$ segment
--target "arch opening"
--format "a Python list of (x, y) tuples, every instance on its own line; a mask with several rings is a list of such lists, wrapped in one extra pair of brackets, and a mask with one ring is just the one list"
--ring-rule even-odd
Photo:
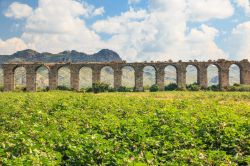
[(192, 65), (188, 65), (186, 68), (186, 84), (188, 85), (193, 84), (197, 84), (198, 82), (198, 71), (196, 66)]
[(4, 73), (2, 67), (0, 67), (0, 88), (3, 92), (4, 84)]
[(101, 71), (101, 82), (107, 84), (111, 87), (113, 88), (114, 86), (114, 71), (110, 66), (106, 66), (102, 68)]
[(164, 85), (166, 86), (172, 84), (177, 84), (177, 72), (176, 67), (173, 66), (173, 65), (169, 65), (166, 67), (165, 68), (164, 72), (165, 70)]
[(67, 88), (71, 88), (71, 84), (70, 79), (71, 76), (69, 67), (68, 66), (64, 66), (64, 67), (59, 68), (58, 73), (58, 88), (61, 89)]
[(42, 66), (38, 68), (36, 72), (36, 89), (37, 91), (41, 91), (45, 90), (49, 88), (49, 70), (44, 66)]
[(208, 86), (217, 85), (215, 86), (219, 85), (219, 70), (217, 66), (215, 65), (209, 65), (207, 69), (207, 80)]
[(88, 88), (92, 87), (92, 69), (89, 67), (82, 67), (79, 72), (79, 79), (80, 89), (83, 88)]
[(154, 85), (155, 83), (156, 85), (156, 71), (154, 67), (152, 66), (146, 66), (145, 68), (144, 66), (143, 73), (143, 86), (145, 90), (149, 90), (150, 86)]
[(229, 85), (231, 86), (235, 84), (240, 84), (240, 67), (238, 65), (234, 64), (230, 66), (229, 71)]
[(122, 68), (122, 86), (130, 88), (134, 88), (135, 86), (135, 71), (133, 67), (129, 66), (126, 66)]
[(19, 90), (23, 91), (26, 90), (26, 69), (23, 67), (17, 67), (14, 71), (14, 89), (19, 91)]

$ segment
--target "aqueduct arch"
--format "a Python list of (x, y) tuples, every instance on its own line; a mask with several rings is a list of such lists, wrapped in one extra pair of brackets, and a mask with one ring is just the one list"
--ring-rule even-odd
[(209, 65), (214, 65), (218, 66), (219, 72), (219, 83), (220, 89), (224, 89), (225, 87), (229, 86), (229, 72), (230, 66), (234, 64), (239, 66), (240, 72), (240, 84), (250, 84), (250, 64), (248, 60), (236, 61), (227, 61), (222, 59), (217, 61), (200, 62), (196, 61), (182, 62), (183, 61), (176, 62), (168, 61), (164, 62), (160, 62), (128, 63), (124, 61), (120, 62), (102, 62), (104, 63), (96, 62), (74, 63), (44, 63), (40, 62), (32, 63), (15, 63), (1, 64), (4, 72), (4, 91), (10, 91), (14, 90), (14, 72), (16, 68), (21, 66), (26, 69), (26, 79), (27, 91), (36, 91), (36, 75), (37, 69), (41, 66), (47, 66), (49, 73), (49, 89), (53, 90), (57, 88), (58, 84), (58, 70), (64, 66), (68, 66), (70, 71), (70, 84), (72, 89), (78, 91), (80, 87), (79, 84), (79, 72), (82, 67), (87, 67), (92, 69), (92, 83), (96, 83), (101, 81), (101, 71), (103, 67), (108, 66), (113, 69), (114, 80), (114, 88), (119, 88), (122, 84), (122, 69), (127, 66), (131, 66), (134, 70), (135, 82), (135, 88), (138, 92), (143, 90), (143, 70), (145, 66), (151, 66), (155, 68), (156, 83), (160, 88), (160, 90), (164, 90), (165, 82), (165, 68), (168, 66), (174, 66), (176, 69), (177, 83), (179, 88), (185, 89), (186, 85), (186, 70), (187, 66), (191, 65), (197, 67), (197, 81), (200, 86), (204, 87), (208, 86), (208, 81), (207, 77), (208, 75), (207, 69)]

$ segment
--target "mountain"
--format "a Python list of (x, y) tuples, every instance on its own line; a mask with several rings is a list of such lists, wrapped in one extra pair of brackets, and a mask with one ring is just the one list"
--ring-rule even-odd
[(48, 52), (42, 53), (40, 53), (30, 49), (26, 49), (28, 50), (19, 51), (11, 55), (0, 55), (0, 64), (11, 62), (43, 62), (47, 63), (64, 62), (102, 62), (119, 61), (123, 61), (117, 53), (113, 51), (108, 49), (104, 49), (100, 51), (97, 53), (91, 55), (75, 51), (76, 50), (68, 51), (64, 51), (60, 53), (56, 54), (46, 53)]

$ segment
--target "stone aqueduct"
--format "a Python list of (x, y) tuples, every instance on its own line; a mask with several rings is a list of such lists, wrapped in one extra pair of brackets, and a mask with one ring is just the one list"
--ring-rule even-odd
[(124, 61), (120, 62), (111, 62), (99, 63), (95, 62), (75, 63), (42, 63), (38, 62), (32, 63), (14, 63), (2, 64), (4, 75), (4, 91), (13, 91), (15, 87), (14, 82), (14, 73), (16, 68), (20, 67), (24, 67), (26, 70), (26, 85), (27, 91), (36, 91), (36, 76), (38, 68), (43, 66), (47, 68), (49, 72), (49, 89), (52, 90), (56, 89), (58, 85), (58, 70), (63, 67), (68, 67), (70, 70), (70, 78), (71, 88), (77, 91), (79, 90), (79, 72), (82, 67), (88, 67), (92, 69), (92, 83), (100, 82), (100, 77), (101, 69), (107, 66), (112, 68), (114, 72), (114, 88), (118, 88), (121, 86), (122, 78), (122, 69), (128, 66), (133, 68), (135, 73), (135, 88), (138, 92), (143, 90), (143, 69), (147, 66), (151, 66), (155, 68), (156, 73), (156, 78), (155, 83), (159, 86), (160, 90), (164, 90), (164, 78), (165, 74), (164, 69), (170, 65), (176, 67), (177, 83), (179, 88), (185, 89), (186, 85), (186, 69), (188, 65), (196, 66), (197, 70), (197, 83), (202, 87), (208, 87), (207, 74), (207, 70), (208, 66), (213, 65), (217, 66), (219, 74), (219, 86), (222, 90), (229, 85), (229, 69), (231, 65), (237, 65), (240, 70), (240, 83), (250, 85), (250, 64), (248, 60), (236, 61), (228, 61), (221, 59), (222, 60), (214, 61), (200, 62), (196, 61), (182, 62), (183, 61), (176, 62), (168, 61), (164, 62), (160, 62), (128, 63)]

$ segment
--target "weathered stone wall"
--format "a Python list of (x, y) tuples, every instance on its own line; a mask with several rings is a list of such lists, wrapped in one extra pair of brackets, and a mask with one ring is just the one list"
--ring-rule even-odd
[(198, 84), (205, 88), (208, 86), (207, 79), (207, 70), (208, 66), (212, 65), (216, 65), (219, 70), (219, 84), (221, 91), (229, 85), (229, 70), (230, 66), (234, 64), (240, 67), (240, 84), (250, 84), (250, 64), (247, 60), (239, 61), (233, 61), (219, 60), (217, 61), (199, 62), (195, 61), (185, 62), (155, 62), (133, 63), (120, 62), (98, 63), (16, 63), (4, 64), (2, 65), (4, 73), (4, 91), (10, 91), (14, 90), (14, 75), (15, 69), (19, 67), (23, 67), (26, 69), (27, 89), (29, 91), (36, 91), (36, 72), (39, 67), (44, 66), (48, 69), (49, 73), (49, 88), (52, 90), (56, 89), (58, 84), (58, 70), (62, 67), (68, 67), (71, 72), (71, 76), (70, 80), (71, 84), (71, 88), (77, 91), (79, 90), (79, 72), (82, 67), (88, 67), (92, 69), (92, 83), (96, 83), (100, 82), (100, 77), (101, 69), (107, 66), (111, 67), (114, 71), (114, 87), (119, 88), (122, 84), (122, 71), (123, 67), (129, 66), (134, 68), (135, 74), (135, 89), (138, 91), (143, 91), (143, 69), (147, 66), (151, 66), (155, 68), (156, 74), (156, 84), (159, 86), (160, 90), (164, 90), (164, 86), (165, 68), (170, 65), (175, 66), (177, 73), (177, 84), (180, 89), (186, 89), (186, 69), (188, 65), (196, 66), (197, 70)]

